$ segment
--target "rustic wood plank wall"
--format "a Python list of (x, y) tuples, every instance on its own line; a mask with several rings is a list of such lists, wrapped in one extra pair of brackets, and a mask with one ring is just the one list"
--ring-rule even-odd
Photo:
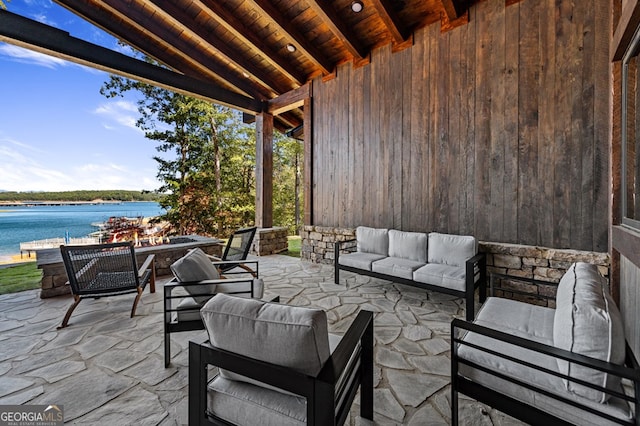
[(524, 0), (506, 7), (504, 0), (485, 0), (470, 9), (470, 23), (441, 34), (438, 24), (415, 31), (413, 47), (393, 54), (389, 45), (373, 51), (370, 64), (356, 69), (349, 63), (339, 66), (335, 80), (313, 82), (313, 198), (313, 225), (351, 227), (362, 225), (417, 231), (433, 231), (472, 234), (483, 240), (607, 252), (610, 112), (610, 65), (607, 45), (611, 31), (611, 3), (606, 0), (583, 2), (556, 0)]

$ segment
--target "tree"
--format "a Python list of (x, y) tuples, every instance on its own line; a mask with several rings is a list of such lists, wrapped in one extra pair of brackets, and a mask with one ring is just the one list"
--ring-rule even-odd
[(276, 224), (287, 227), (291, 234), (296, 234), (299, 230), (301, 222), (301, 216), (300, 203), (302, 198), (301, 179), (301, 167), (303, 151), (303, 147), (300, 141), (285, 136), (277, 131), (274, 136), (274, 173), (273, 202), (274, 208), (273, 217)]
[(110, 80), (103, 85), (100, 93), (107, 97), (123, 96), (125, 92), (136, 91), (142, 95), (137, 101), (140, 117), (135, 124), (145, 132), (145, 137), (157, 142), (156, 150), (169, 156), (154, 156), (159, 166), (157, 177), (164, 183), (158, 191), (163, 195), (159, 203), (168, 211), (163, 218), (169, 221), (179, 234), (227, 235), (231, 229), (253, 222), (254, 208), (251, 198), (255, 197), (253, 170), (252, 166), (255, 162), (254, 145), (250, 142), (251, 131), (239, 120), (239, 114), (228, 108), (139, 82), (116, 76), (110, 76)]

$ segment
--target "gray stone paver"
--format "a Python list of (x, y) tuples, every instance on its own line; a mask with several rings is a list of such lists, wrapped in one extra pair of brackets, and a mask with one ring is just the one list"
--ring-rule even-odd
[[(205, 341), (207, 332), (199, 331), (173, 334), (172, 339), (172, 365), (165, 370), (163, 359), (163, 331), (162, 287), (169, 277), (160, 277), (155, 294), (144, 293), (134, 318), (129, 317), (133, 295), (83, 301), (74, 312), (68, 329), (55, 330), (71, 302), (70, 296), (41, 300), (37, 290), (0, 297), (0, 404), (63, 404), (66, 418), (70, 424), (167, 425), (183, 425), (187, 423), (188, 341)], [(445, 425), (450, 423), (449, 344), (450, 321), (455, 316), (464, 317), (464, 302), (459, 299), (342, 271), (340, 285), (333, 283), (333, 266), (302, 262), (294, 258), (276, 255), (259, 258), (261, 276), (265, 281), (267, 296), (279, 295), (282, 303), (321, 308), (327, 311), (330, 332), (344, 333), (361, 308), (374, 311), (375, 340), (374, 395), (375, 412), (373, 423), (359, 417), (359, 401), (357, 397), (347, 422), (350, 426), (389, 425)], [(474, 401), (460, 397), (460, 416), (462, 425), (509, 425), (517, 422)]]

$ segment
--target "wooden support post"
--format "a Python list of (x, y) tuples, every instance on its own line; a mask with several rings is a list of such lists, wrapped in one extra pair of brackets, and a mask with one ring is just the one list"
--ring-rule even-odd
[(313, 145), (312, 106), (312, 99), (309, 97), (304, 100), (304, 117), (303, 121), (304, 125), (304, 139), (303, 143), (304, 157), (304, 162), (303, 171), (304, 175), (303, 182), (304, 200), (303, 225), (313, 225)]
[(255, 223), (258, 228), (271, 228), (273, 225), (273, 128), (274, 119), (272, 114), (266, 113), (259, 113), (256, 117), (256, 200)]

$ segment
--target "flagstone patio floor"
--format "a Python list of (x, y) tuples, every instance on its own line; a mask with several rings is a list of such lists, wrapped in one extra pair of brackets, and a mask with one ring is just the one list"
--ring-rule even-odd
[[(82, 301), (71, 318), (70, 326), (62, 330), (56, 330), (72, 300), (70, 296), (40, 300), (38, 290), (0, 296), (0, 405), (17, 404), (63, 404), (65, 421), (71, 424), (146, 425), (187, 425), (188, 340), (206, 340), (206, 331), (172, 334), (172, 365), (165, 369), (163, 362), (162, 286), (171, 277), (160, 277), (155, 295), (145, 291), (134, 318), (129, 317), (133, 295)], [(260, 256), (260, 276), (264, 279), (268, 295), (279, 295), (282, 303), (320, 308), (327, 312), (330, 332), (342, 335), (360, 308), (375, 312), (375, 376), (374, 425), (450, 425), (450, 322), (454, 316), (463, 317), (465, 304), (462, 299), (341, 271), (341, 285), (333, 284), (333, 266), (304, 262), (286, 255)], [(519, 424), (515, 420), (465, 397), (460, 398), (460, 416), (462, 425), (496, 425)], [(367, 425), (372, 423), (358, 417), (358, 398), (346, 424)]]

